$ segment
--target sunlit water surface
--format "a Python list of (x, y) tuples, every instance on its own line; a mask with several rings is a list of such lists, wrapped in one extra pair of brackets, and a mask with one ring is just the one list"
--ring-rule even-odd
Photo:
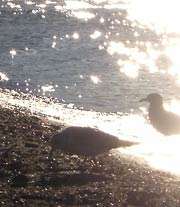
[[(27, 1), (23, 0), (2, 0), (0, 4), (1, 31), (0, 36), (1, 45), (0, 50), (0, 88), (15, 90), (14, 92), (0, 91), (0, 102), (5, 108), (9, 105), (24, 107), (30, 109), (32, 113), (37, 113), (45, 116), (54, 121), (59, 121), (69, 125), (87, 126), (96, 127), (109, 133), (116, 135), (121, 139), (140, 141), (139, 145), (124, 149), (118, 149), (124, 153), (131, 154), (147, 161), (152, 167), (180, 174), (179, 158), (180, 154), (179, 148), (180, 140), (179, 136), (164, 137), (152, 128), (147, 121), (146, 117), (147, 113), (146, 109), (147, 105), (140, 104), (138, 100), (152, 92), (159, 92), (164, 96), (166, 108), (180, 114), (180, 107), (179, 103), (180, 97), (180, 57), (180, 47), (179, 4), (178, 0), (165, 1), (159, 0), (132, 0), (127, 1), (113, 0), (66, 0), (62, 1), (56, 0)], [(22, 92), (30, 95), (27, 96), (20, 94)], [(44, 98), (37, 98), (37, 96), (44, 96)], [(48, 96), (50, 101), (46, 102)]]

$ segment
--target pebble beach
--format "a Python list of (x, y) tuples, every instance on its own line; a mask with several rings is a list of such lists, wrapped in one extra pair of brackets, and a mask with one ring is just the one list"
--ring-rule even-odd
[(179, 207), (180, 203), (180, 182), (177, 176), (150, 168), (146, 163), (142, 164), (136, 161), (136, 157), (129, 157), (121, 154), (115, 150), (109, 152), (109, 154), (105, 154), (97, 157), (96, 164), (91, 159), (84, 161), (82, 157), (68, 155), (61, 152), (54, 153), (53, 159), (49, 159), (50, 145), (50, 141), (53, 134), (65, 127), (63, 124), (59, 126), (50, 124), (48, 121), (43, 120), (27, 111), (18, 109), (4, 108), (0, 107), (0, 137), (1, 141), (0, 150), (0, 206), (21, 206), (32, 207), (41, 206), (45, 207), (54, 206), (60, 207), (71, 206), (97, 206), (110, 207), (108, 206), (123, 207)]

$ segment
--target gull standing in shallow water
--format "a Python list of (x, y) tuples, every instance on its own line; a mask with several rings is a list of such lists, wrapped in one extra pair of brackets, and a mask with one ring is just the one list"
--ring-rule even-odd
[(163, 106), (163, 100), (162, 96), (156, 93), (151, 93), (153, 94), (149, 94), (146, 98), (140, 100), (140, 102), (145, 101), (149, 102), (150, 103), (149, 110), (149, 118), (150, 122), (155, 129), (164, 135), (167, 136), (171, 135), (180, 134), (180, 116), (176, 114), (165, 110)]
[(88, 127), (79, 127), (73, 126), (67, 128), (56, 134), (52, 137), (51, 144), (52, 149), (51, 150), (51, 155), (54, 150), (59, 149), (66, 153), (70, 154), (74, 154), (87, 157), (88, 156), (93, 158), (94, 157), (107, 152), (115, 148), (132, 146), (133, 145), (138, 144), (137, 142), (133, 142), (117, 139), (119, 138), (96, 129)]

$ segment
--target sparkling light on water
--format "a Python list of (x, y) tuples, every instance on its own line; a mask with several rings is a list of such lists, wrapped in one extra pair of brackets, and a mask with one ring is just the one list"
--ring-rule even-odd
[[(151, 69), (152, 71), (152, 60), (149, 56), (152, 54), (150, 52), (147, 54), (139, 50), (138, 47), (134, 48), (130, 48), (126, 47), (124, 43), (120, 42), (113, 42), (113, 41), (109, 43), (107, 50), (108, 53), (113, 56), (114, 55), (118, 54), (120, 56), (124, 57), (123, 59), (121, 59), (120, 58), (117, 62), (120, 67), (120, 72), (122, 72), (128, 76), (128, 77), (135, 78), (138, 76), (138, 72), (140, 68), (140, 65), (144, 64), (145, 66), (146, 64), (150, 71)], [(127, 59), (125, 61), (124, 59), (125, 57)], [(154, 65), (153, 69), (155, 67)]]
[(68, 0), (64, 1), (65, 5), (61, 6), (62, 5), (57, 5), (56, 4), (55, 9), (59, 11), (64, 10), (74, 10), (72, 11), (77, 10), (94, 8), (98, 8), (94, 5), (90, 4), (85, 1), (80, 1), (72, 0), (74, 1), (70, 0)]
[[(135, 1), (129, 1), (128, 16), (127, 16), (131, 22), (138, 22), (143, 25), (148, 27), (155, 33), (162, 36), (162, 48), (158, 51), (155, 47), (148, 48), (147, 53), (149, 55), (149, 65), (156, 71), (167, 73), (170, 75), (179, 75), (180, 61), (178, 54), (179, 54), (180, 38), (179, 36), (180, 32), (180, 27), (177, 21), (180, 17), (179, 9), (180, 3), (178, 0), (174, 0), (170, 1), (170, 0), (165, 1), (161, 0), (155, 1), (157, 0), (147, 1), (141, 0)], [(160, 65), (155, 64), (159, 61), (164, 61), (165, 59), (167, 70), (161, 70)], [(141, 9), (140, 6), (138, 6), (141, 5)]]
[(100, 31), (94, 31), (94, 33), (92, 34), (90, 34), (91, 39), (95, 39), (99, 38), (102, 34)]
[(33, 5), (35, 3), (29, 0), (28, 0), (24, 2), (26, 3), (25, 4), (29, 5)]
[(178, 55), (180, 52), (180, 38), (171, 38), (167, 41), (169, 41), (169, 45), (165, 50), (165, 54), (169, 59), (170, 65), (168, 71), (169, 74), (174, 76), (178, 76), (179, 78), (179, 84), (180, 82), (180, 69), (179, 71), (180, 66), (180, 62), (179, 55)]
[(43, 93), (50, 92), (54, 92), (55, 90), (56, 87), (57, 89), (58, 85), (52, 86), (54, 85), (48, 84), (45, 85), (41, 86), (41, 91), (42, 89)]
[(79, 34), (75, 32), (72, 36), (74, 40), (75, 39), (79, 39)]
[(119, 60), (118, 63), (119, 66), (120, 64), (120, 72), (124, 73), (125, 75), (131, 78), (136, 78), (138, 75), (138, 67), (135, 62), (125, 61)]
[(140, 22), (140, 23), (148, 26), (153, 30), (159, 32), (157, 33), (166, 32), (172, 32), (179, 33), (180, 31), (180, 27), (177, 23), (177, 20), (180, 19), (180, 15), (179, 11), (180, 3), (178, 0), (165, 0), (167, 1), (161, 0), (153, 0), (149, 1), (139, 0), (133, 0), (129, 2), (130, 4), (128, 11), (128, 17), (131, 21), (136, 20)]
[(10, 52), (10, 53), (12, 57), (13, 60), (14, 57), (17, 53), (15, 49), (12, 49)]
[(82, 20), (89, 21), (87, 20), (91, 19), (95, 17), (95, 14), (85, 11), (73, 11), (71, 14), (75, 17), (79, 19), (84, 19)]
[(8, 81), (9, 79), (6, 74), (5, 74), (1, 72), (0, 73), (0, 81)]
[(101, 80), (96, 76), (91, 75), (90, 77), (91, 81), (95, 84), (97, 84), (101, 82)]
[(6, 4), (12, 8), (21, 9), (21, 6), (19, 4), (11, 3), (13, 2), (9, 2)]

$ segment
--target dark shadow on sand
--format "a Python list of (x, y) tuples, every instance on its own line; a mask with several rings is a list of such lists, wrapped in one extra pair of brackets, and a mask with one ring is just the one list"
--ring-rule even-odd
[(41, 176), (38, 182), (37, 181), (37, 185), (45, 187), (46, 186), (56, 187), (65, 186), (74, 186), (74, 185), (78, 186), (83, 185), (94, 182), (97, 182), (109, 180), (111, 179), (110, 176), (96, 174), (88, 173), (79, 173), (77, 174), (73, 174), (58, 176), (51, 176), (53, 177), (47, 176)]

